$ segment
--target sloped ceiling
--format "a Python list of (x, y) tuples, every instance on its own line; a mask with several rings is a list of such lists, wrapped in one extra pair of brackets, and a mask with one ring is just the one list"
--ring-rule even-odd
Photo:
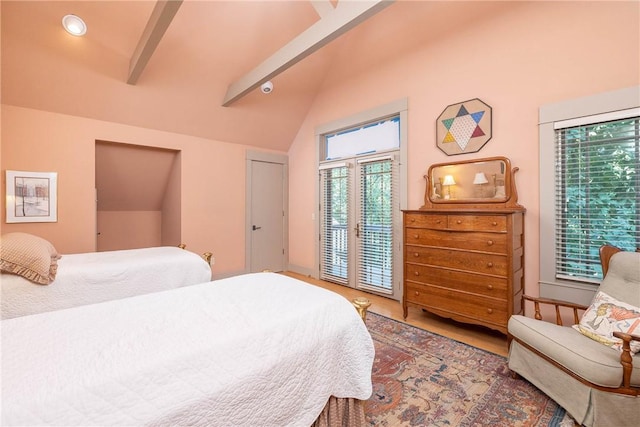
[(101, 141), (96, 142), (96, 175), (97, 211), (161, 211), (165, 192), (174, 162), (178, 160), (177, 151)]
[[(127, 84), (129, 63), (155, 5), (156, 1), (1, 1), (2, 103), (174, 132), (216, 140), (284, 151), (289, 148), (316, 95), (330, 74), (333, 81), (381, 63), (418, 46), (479, 21), (518, 2), (452, 1), (397, 1), (272, 79), (275, 91), (265, 96), (258, 88), (227, 107), (222, 106), (228, 87), (321, 19), (312, 2), (305, 0), (277, 1), (215, 1), (184, 0), (135, 85)], [(87, 35), (80, 38), (69, 35), (61, 28), (61, 17), (70, 13), (81, 16), (88, 25)]]
[[(311, 3), (307, 1), (205, 1), (185, 0), (135, 85), (126, 84), (130, 60), (155, 4), (151, 1), (70, 1), (2, 1), (2, 89), (3, 103), (170, 131), (218, 140), (281, 150), (287, 149), (307, 111), (329, 65), (329, 50), (323, 50), (273, 79), (275, 90), (268, 97), (257, 90), (228, 107), (221, 106), (227, 87), (318, 20), (319, 16)], [(81, 16), (88, 25), (88, 33), (80, 39), (67, 34), (60, 25), (62, 16), (70, 13)]]

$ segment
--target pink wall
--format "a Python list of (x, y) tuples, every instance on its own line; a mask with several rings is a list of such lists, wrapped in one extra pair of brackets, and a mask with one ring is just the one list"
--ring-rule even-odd
[(5, 178), (3, 172), (2, 195), (2, 232), (23, 231), (39, 235), (53, 242), (57, 249), (63, 253), (91, 252), (95, 247), (96, 208), (95, 203), (95, 140), (104, 140), (181, 150), (181, 236), (188, 249), (200, 254), (208, 251), (213, 253), (216, 259), (214, 275), (244, 271), (244, 254), (245, 146), (89, 119), (12, 106), (2, 105), (1, 152), (2, 170), (53, 171), (58, 172), (58, 223), (5, 224)]
[(97, 251), (107, 251), (125, 249), (131, 249), (161, 246), (161, 235), (162, 211), (98, 211), (97, 216), (100, 234), (97, 239)]
[[(635, 2), (522, 2), (516, 7), (506, 9), (493, 19), (484, 17), (474, 24), (456, 30), (385, 63), (358, 65), (358, 51), (341, 52), (354, 66), (340, 68), (338, 57), (290, 150), (290, 237), (290, 263), (301, 269), (314, 270), (315, 224), (310, 215), (315, 211), (313, 189), (316, 181), (314, 127), (403, 98), (408, 98), (408, 208), (420, 208), (425, 188), (424, 176), (430, 164), (501, 155), (508, 157), (520, 170), (516, 176), (520, 203), (527, 208), (525, 223), (526, 241), (526, 291), (535, 295), (538, 291), (539, 244), (538, 125), (538, 108), (544, 104), (640, 84), (639, 4)], [(435, 121), (446, 105), (478, 97), (493, 108), (493, 137), (480, 152), (448, 157), (435, 146)]]
[[(409, 121), (408, 208), (420, 207), (425, 187), (423, 176), (431, 163), (503, 155), (521, 170), (516, 177), (521, 202), (526, 208), (526, 291), (536, 294), (538, 277), (538, 107), (548, 103), (640, 84), (639, 2), (520, 2), (491, 16), (484, 15), (473, 24), (466, 23), (420, 46), (401, 46), (378, 39), (371, 49), (394, 49), (393, 54), (378, 62), (356, 49), (337, 51), (332, 68), (289, 150), (290, 263), (303, 269), (314, 270), (315, 224), (310, 215), (315, 212), (313, 190), (316, 184), (314, 127), (405, 97), (409, 100)], [(2, 205), (2, 232), (17, 231), (33, 232), (52, 241), (62, 253), (87, 252), (95, 249), (95, 140), (104, 140), (180, 150), (182, 156), (180, 205), (181, 240), (194, 252), (212, 251), (215, 257), (214, 275), (244, 270), (245, 154), (247, 146), (2, 104), (1, 154), (2, 170), (58, 171), (58, 222), (54, 224), (6, 224)], [(435, 119), (447, 105), (478, 97), (493, 107), (493, 137), (479, 153), (449, 157), (435, 147)], [(383, 25), (384, 12), (362, 25)], [(4, 204), (5, 185), (3, 173), (2, 198)], [(341, 65), (349, 57), (349, 68)]]
[(182, 243), (180, 230), (181, 216), (181, 168), (181, 154), (177, 153), (172, 166), (164, 196), (162, 207), (161, 244), (165, 246), (174, 246)]

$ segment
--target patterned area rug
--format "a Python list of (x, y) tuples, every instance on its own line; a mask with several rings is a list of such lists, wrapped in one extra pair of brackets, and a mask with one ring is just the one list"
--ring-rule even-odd
[(373, 394), (366, 404), (367, 425), (379, 427), (431, 426), (557, 426), (564, 425), (565, 410), (525, 380), (511, 378), (506, 358), (400, 322), (369, 312), (366, 323), (374, 341), (376, 353), (373, 369)]

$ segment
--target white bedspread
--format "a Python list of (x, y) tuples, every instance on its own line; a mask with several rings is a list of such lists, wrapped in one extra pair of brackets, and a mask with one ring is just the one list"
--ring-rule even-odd
[(11, 274), (1, 274), (1, 317), (4, 319), (95, 303), (211, 281), (211, 269), (207, 262), (195, 253), (175, 247), (154, 247), (141, 249), (63, 255), (58, 262), (58, 270), (55, 281), (49, 285), (37, 285), (19, 276)]
[(131, 298), (2, 321), (2, 425), (189, 425), (270, 427), (309, 426), (319, 414), (330, 396), (367, 399), (372, 392), (371, 375), (374, 352), (371, 336), (351, 303), (338, 294), (275, 273), (257, 273)]

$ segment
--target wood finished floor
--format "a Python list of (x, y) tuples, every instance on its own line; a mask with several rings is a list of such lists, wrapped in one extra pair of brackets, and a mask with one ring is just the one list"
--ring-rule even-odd
[(508, 352), (506, 336), (496, 331), (483, 327), (461, 323), (447, 319), (409, 307), (407, 320), (403, 320), (402, 303), (394, 300), (329, 282), (318, 280), (292, 272), (285, 272), (284, 274), (327, 289), (342, 295), (349, 300), (361, 296), (367, 297), (371, 302), (370, 311), (453, 339), (467, 344), (505, 357)]

